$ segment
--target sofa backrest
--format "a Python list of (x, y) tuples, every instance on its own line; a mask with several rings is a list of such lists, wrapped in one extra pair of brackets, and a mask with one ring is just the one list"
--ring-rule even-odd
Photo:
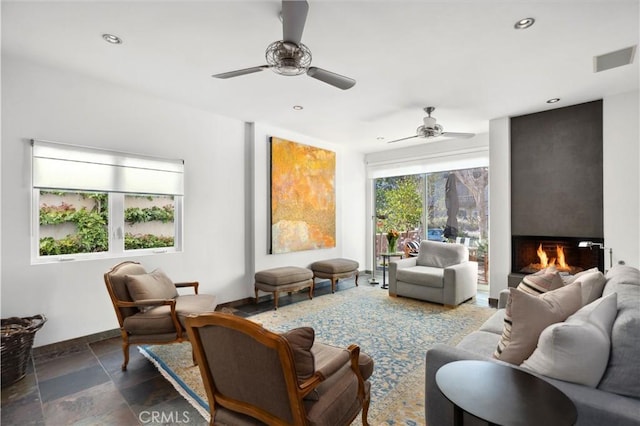
[(600, 390), (636, 398), (640, 398), (640, 388), (638, 356), (640, 352), (640, 270), (629, 266), (617, 265), (606, 273), (607, 282), (603, 291), (603, 297), (613, 293), (617, 293), (617, 301), (618, 313), (611, 332), (611, 350), (607, 368), (598, 386)]
[(420, 266), (427, 266), (441, 268), (445, 268), (450, 266), (468, 261), (468, 250), (463, 244), (448, 243), (423, 240), (420, 244), (420, 248), (416, 264)]

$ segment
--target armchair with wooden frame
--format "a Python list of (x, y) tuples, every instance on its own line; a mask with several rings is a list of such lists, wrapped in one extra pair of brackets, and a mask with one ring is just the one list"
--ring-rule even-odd
[[(189, 315), (215, 311), (216, 299), (214, 295), (198, 294), (199, 282), (173, 283), (159, 268), (148, 273), (139, 262), (126, 261), (116, 265), (104, 275), (104, 280), (118, 320), (122, 337), (124, 360), (121, 368), (125, 372), (129, 359), (129, 345), (134, 344), (167, 344), (185, 341), (188, 337), (185, 332), (185, 318)], [(179, 295), (177, 288), (193, 288), (194, 295)]]
[(309, 327), (300, 327), (281, 334), (274, 333), (249, 320), (229, 314), (217, 313), (187, 317), (187, 330), (199, 366), (210, 407), (211, 425), (316, 425), (337, 426), (350, 425), (362, 410), (362, 425), (368, 425), (367, 416), (370, 398), (370, 384), (367, 379), (373, 373), (373, 361), (354, 344), (345, 349), (314, 342), (314, 330)]

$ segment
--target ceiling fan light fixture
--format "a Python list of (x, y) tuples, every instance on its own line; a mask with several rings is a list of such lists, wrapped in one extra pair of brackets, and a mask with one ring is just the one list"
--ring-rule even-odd
[(270, 44), (267, 48), (265, 55), (266, 60), (270, 68), (276, 73), (287, 76), (293, 76), (306, 73), (311, 63), (311, 51), (302, 43), (297, 44), (283, 41), (277, 41)]
[(534, 18), (528, 17), (530, 18), (525, 18), (521, 19), (514, 24), (514, 28), (519, 30), (526, 29), (530, 27), (534, 24), (535, 20)]

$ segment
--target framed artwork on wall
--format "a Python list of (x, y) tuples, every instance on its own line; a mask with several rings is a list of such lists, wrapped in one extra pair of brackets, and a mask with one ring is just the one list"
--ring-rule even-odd
[(298, 251), (331, 248), (335, 247), (335, 152), (274, 137), (270, 137), (271, 154), (270, 199), (271, 229), (270, 248), (271, 254), (285, 253)]

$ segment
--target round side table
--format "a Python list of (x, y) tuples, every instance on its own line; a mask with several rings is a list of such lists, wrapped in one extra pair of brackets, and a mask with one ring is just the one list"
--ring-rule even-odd
[(441, 367), (436, 373), (436, 382), (439, 389), (454, 405), (454, 426), (463, 426), (463, 411), (486, 421), (491, 425), (514, 426), (533, 426), (542, 425), (569, 426), (575, 424), (577, 417), (577, 411), (572, 401), (558, 389), (549, 383), (529, 373), (497, 363), (488, 361), (464, 360), (449, 363)]

